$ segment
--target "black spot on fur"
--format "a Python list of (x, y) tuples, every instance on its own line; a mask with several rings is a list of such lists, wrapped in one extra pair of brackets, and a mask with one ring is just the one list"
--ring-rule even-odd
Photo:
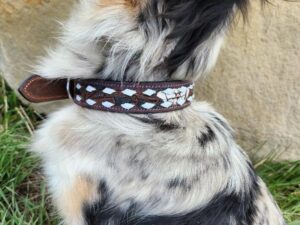
[(214, 132), (211, 127), (210, 128), (207, 124), (205, 127), (206, 127), (206, 132), (202, 133), (201, 136), (202, 137), (198, 137), (198, 141), (201, 146), (201, 147), (205, 147), (208, 143), (213, 141), (216, 137), (216, 136)]
[(151, 116), (144, 117), (140, 117), (132, 116), (134, 118), (142, 122), (147, 124), (151, 124), (156, 127), (159, 131), (163, 131), (166, 132), (174, 130), (179, 129), (181, 128), (179, 124), (167, 123), (166, 121), (158, 119), (152, 118), (151, 117)]
[(172, 27), (172, 31), (168, 36), (166, 42), (176, 40), (177, 44), (171, 54), (166, 58), (164, 63), (170, 75), (191, 56), (196, 48), (202, 43), (211, 37), (214, 32), (221, 28), (232, 19), (234, 6), (236, 5), (238, 9), (242, 11), (244, 15), (246, 15), (248, 0), (151, 0), (140, 15), (139, 18), (139, 23), (143, 24), (146, 36), (149, 36), (149, 31), (152, 29), (147, 29), (150, 23), (149, 21), (156, 23), (157, 29), (160, 31), (168, 27)]
[[(87, 225), (156, 225), (228, 225), (233, 223), (233, 220), (236, 225), (252, 225), (257, 214), (257, 208), (255, 204), (255, 201), (260, 193), (257, 181), (257, 177), (253, 176), (249, 182), (249, 186), (244, 190), (249, 190), (242, 193), (231, 193), (226, 189), (221, 192), (216, 194), (214, 198), (206, 205), (189, 213), (181, 215), (172, 215), (150, 216), (141, 215), (139, 210), (141, 207), (141, 203), (137, 203), (129, 200), (125, 203), (128, 207), (122, 209), (114, 205), (110, 202), (108, 189), (104, 183), (100, 185), (100, 189), (102, 198), (100, 202), (91, 206), (85, 206), (84, 213)], [(176, 181), (170, 186), (177, 186), (178, 183), (182, 183)], [(249, 172), (255, 174), (254, 171)], [(181, 207), (179, 203), (177, 207)]]
[(188, 183), (187, 179), (181, 178), (177, 178), (170, 180), (168, 183), (168, 188), (171, 189), (175, 189), (180, 188), (185, 191), (189, 191), (191, 188), (191, 184)]
[[(216, 125), (215, 127), (221, 127), (227, 131), (229, 135), (230, 134), (233, 135), (233, 130), (226, 121), (222, 120), (219, 116), (214, 113), (209, 113), (211, 117), (212, 116), (215, 121)], [(223, 131), (219, 129), (220, 132), (223, 133)]]
[(166, 2), (164, 17), (174, 22), (175, 26), (172, 32), (168, 37), (170, 39), (179, 39), (178, 43), (166, 62), (170, 71), (176, 70), (183, 62), (187, 60), (192, 53), (199, 45), (201, 43), (205, 41), (211, 36), (214, 31), (223, 27), (231, 18), (233, 12), (233, 8), (235, 4), (241, 9), (245, 9), (248, 2), (247, 0), (184, 0), (186, 1), (178, 0), (170, 0)]
[(143, 222), (136, 224), (143, 225), (231, 225), (234, 220), (236, 225), (252, 225), (256, 214), (257, 209), (254, 203), (255, 199), (257, 196), (257, 187), (254, 187), (251, 191), (247, 196), (242, 197), (238, 194), (233, 193), (227, 194), (224, 192), (217, 194), (213, 200), (206, 206), (201, 209), (199, 209), (187, 214), (179, 216), (163, 216), (151, 217), (145, 218)]
[(158, 124), (157, 128), (162, 131), (171, 131), (177, 129), (181, 128), (180, 127), (179, 125), (166, 123), (161, 123), (163, 124)]
[(87, 205), (89, 204), (84, 205), (83, 212), (86, 223), (89, 225), (97, 224), (97, 215), (100, 214), (100, 213), (104, 206), (108, 204), (109, 196), (110, 193), (109, 192), (107, 186), (105, 182), (101, 182), (98, 189), (99, 193), (101, 197), (101, 201), (97, 203), (92, 205)]

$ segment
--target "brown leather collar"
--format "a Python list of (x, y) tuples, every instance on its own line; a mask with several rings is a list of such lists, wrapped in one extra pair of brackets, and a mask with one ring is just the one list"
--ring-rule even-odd
[(139, 82), (141, 83), (127, 82), (109, 81), (97, 79), (53, 79), (55, 80), (47, 79), (37, 75), (34, 75), (23, 82), (19, 89), (19, 91), (24, 98), (33, 103), (40, 103), (71, 98), (74, 102), (82, 107), (97, 110), (124, 113), (138, 113), (143, 114), (168, 112), (182, 109), (190, 105), (193, 98), (193, 90), (194, 84), (190, 81), (176, 81), (154, 82)]

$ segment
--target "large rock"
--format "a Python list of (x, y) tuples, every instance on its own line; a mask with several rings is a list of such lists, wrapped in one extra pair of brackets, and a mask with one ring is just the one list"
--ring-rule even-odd
[[(237, 131), (237, 136), (240, 143), (246, 149), (254, 149), (261, 147), (260, 154), (265, 154), (271, 151), (284, 151), (280, 159), (300, 159), (300, 62), (300, 4), (282, 1), (274, 2), (262, 12), (258, 1), (253, 3), (253, 8), (250, 13), (250, 25), (244, 25), (240, 22), (232, 31), (228, 38), (216, 68), (206, 81), (198, 84), (197, 93), (198, 98), (212, 102), (217, 109), (226, 116)], [(0, 66), (5, 78), (12, 88), (16, 89), (22, 79), (28, 76), (30, 69), (37, 57), (45, 53), (45, 48), (53, 45), (59, 29), (57, 21), (65, 19), (74, 0), (0, 0)], [(51, 111), (54, 104), (39, 106), (39, 110)]]
[(235, 129), (241, 145), (247, 149), (254, 149), (261, 146), (260, 153), (277, 152), (283, 152), (280, 159), (300, 159), (300, 4), (295, 2), (279, 1), (274, 1), (272, 5), (268, 5), (262, 14), (260, 4), (254, 4), (250, 14), (250, 25), (241, 23), (233, 31), (229, 36), (223, 49), (216, 68), (206, 81), (198, 86), (197, 92), (200, 98), (212, 102), (217, 109), (228, 118)]
[[(55, 40), (59, 33), (59, 22), (67, 18), (70, 9), (75, 0), (0, 0), (0, 69), (6, 80), (12, 88), (16, 90), (21, 81), (25, 78), (29, 76), (32, 67), (35, 63), (38, 56), (45, 54), (47, 48), (54, 45)], [(34, 106), (39, 110), (46, 111), (52, 110), (57, 104), (45, 104), (42, 106), (38, 105)]]

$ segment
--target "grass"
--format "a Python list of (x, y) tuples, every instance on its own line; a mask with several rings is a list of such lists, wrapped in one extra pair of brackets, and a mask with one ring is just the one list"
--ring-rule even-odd
[(267, 184), (269, 189), (274, 196), (280, 207), (283, 211), (286, 220), (290, 222), (300, 220), (300, 161), (295, 162), (282, 162), (276, 163), (268, 162), (264, 164), (257, 168), (259, 174)]
[(51, 225), (57, 224), (57, 218), (49, 212), (53, 211), (49, 208), (49, 198), (47, 197), (44, 179), (40, 171), (38, 158), (26, 151), (34, 126), (38, 124), (38, 115), (34, 113), (32, 109), (28, 108), (24, 108), (10, 89), (9, 91), (2, 80), (0, 90), (0, 178), (0, 225)]
[[(40, 121), (39, 116), (31, 109), (27, 107), (23, 107), (17, 99), (13, 92), (9, 90), (2, 80), (0, 88), (0, 188), (0, 225), (53, 225), (58, 224), (58, 220), (54, 213), (48, 198), (44, 180), (39, 167), (39, 160), (33, 155), (26, 151), (32, 133), (35, 127)], [(290, 225), (300, 225), (300, 161), (292, 162), (284, 162), (276, 163), (267, 161), (257, 168), (260, 176), (264, 179), (283, 212), (286, 219)]]

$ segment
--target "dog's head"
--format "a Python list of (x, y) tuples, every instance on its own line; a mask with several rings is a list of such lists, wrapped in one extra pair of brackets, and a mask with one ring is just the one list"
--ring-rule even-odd
[[(245, 15), (247, 11), (248, 0), (81, 0), (71, 19), (65, 26), (65, 32), (62, 41), (64, 46), (77, 56), (78, 60), (87, 60), (90, 64), (89, 69), (93, 67), (93, 72), (101, 78), (120, 80), (137, 80), (141, 81), (183, 79), (195, 79), (208, 71), (215, 64), (222, 42), (224, 35), (236, 12), (240, 11)], [(78, 68), (79, 72), (84, 68)]]

